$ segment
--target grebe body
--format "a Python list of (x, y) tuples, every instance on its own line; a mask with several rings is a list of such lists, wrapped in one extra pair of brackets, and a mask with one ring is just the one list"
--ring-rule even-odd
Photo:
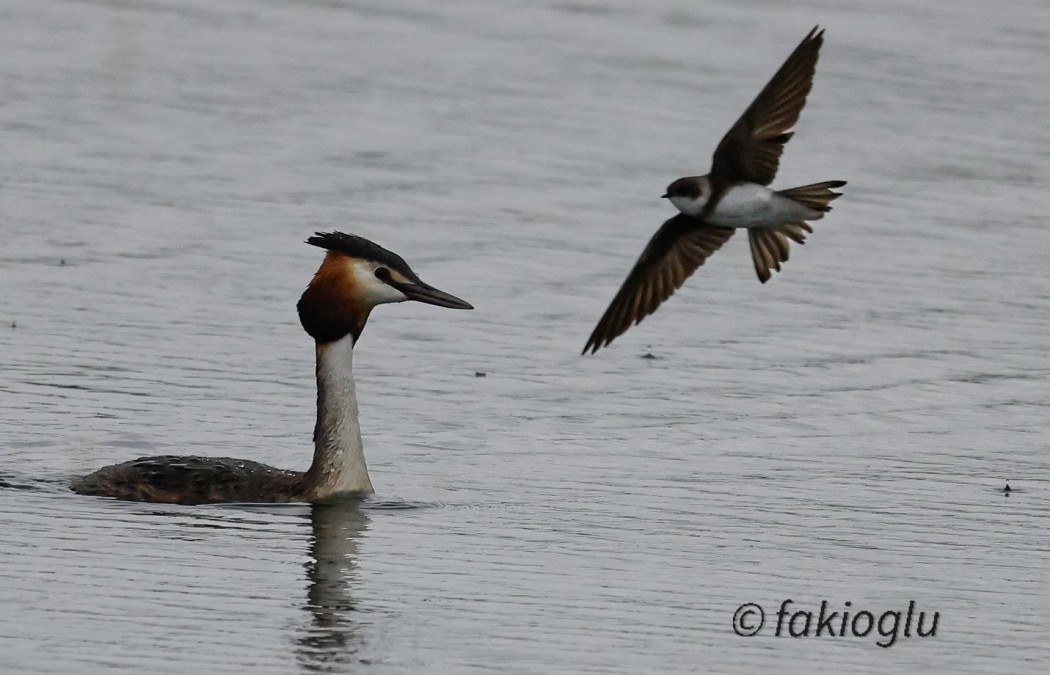
[(365, 460), (359, 423), (355, 381), (352, 374), (353, 351), (372, 309), (377, 305), (412, 300), (449, 308), (472, 309), (471, 304), (422, 282), (401, 257), (355, 234), (319, 233), (307, 242), (327, 250), (325, 258), (297, 305), (301, 325), (316, 342), (317, 414), (314, 432), (314, 458), (306, 472), (281, 469), (249, 460), (192, 456), (166, 456), (146, 457), (106, 467), (73, 481), (70, 488), (77, 493), (137, 501), (189, 504), (231, 502), (319, 502), (335, 498), (365, 496), (373, 492)]

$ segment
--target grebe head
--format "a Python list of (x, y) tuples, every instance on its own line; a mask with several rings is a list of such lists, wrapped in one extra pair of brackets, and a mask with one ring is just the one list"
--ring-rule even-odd
[(682, 177), (671, 183), (662, 197), (670, 200), (683, 214), (699, 217), (710, 196), (710, 188), (709, 179), (705, 176)]
[(472, 305), (423, 282), (400, 256), (362, 237), (339, 232), (319, 233), (308, 239), (307, 243), (326, 249), (326, 257), (297, 305), (300, 320), (305, 330), (319, 343), (332, 342), (350, 334), (357, 342), (372, 308), (380, 304), (412, 300), (454, 309), (473, 309)]

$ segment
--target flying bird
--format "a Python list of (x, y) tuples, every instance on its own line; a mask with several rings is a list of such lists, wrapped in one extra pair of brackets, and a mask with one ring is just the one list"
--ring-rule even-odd
[(582, 353), (594, 353), (652, 313), (683, 284), (686, 279), (741, 228), (747, 229), (755, 271), (762, 284), (789, 259), (789, 240), (802, 244), (812, 229), (807, 221), (819, 220), (831, 209), (830, 202), (841, 195), (833, 190), (847, 184), (842, 180), (827, 181), (779, 191), (767, 187), (774, 179), (784, 147), (793, 135), (793, 130), (810, 90), (824, 31), (816, 27), (800, 43), (723, 138), (714, 152), (710, 174), (680, 178), (671, 183), (663, 195), (681, 212), (665, 222), (653, 236), (592, 333)]

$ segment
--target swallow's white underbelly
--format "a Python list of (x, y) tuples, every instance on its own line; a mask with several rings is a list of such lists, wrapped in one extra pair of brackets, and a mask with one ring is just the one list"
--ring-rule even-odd
[(707, 217), (708, 222), (719, 226), (737, 228), (772, 228), (788, 223), (817, 218), (821, 214), (779, 194), (770, 188), (753, 183), (744, 183), (731, 188), (716, 205), (714, 212)]

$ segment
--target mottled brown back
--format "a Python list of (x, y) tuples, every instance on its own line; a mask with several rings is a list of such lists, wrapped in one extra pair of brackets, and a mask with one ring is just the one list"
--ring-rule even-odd
[(158, 456), (135, 459), (121, 464), (108, 466), (72, 482), (71, 489), (80, 494), (109, 497), (132, 501), (183, 504), (238, 502), (259, 503), (305, 501), (303, 491), (303, 473), (280, 469), (256, 462), (236, 459), (193, 456)]

